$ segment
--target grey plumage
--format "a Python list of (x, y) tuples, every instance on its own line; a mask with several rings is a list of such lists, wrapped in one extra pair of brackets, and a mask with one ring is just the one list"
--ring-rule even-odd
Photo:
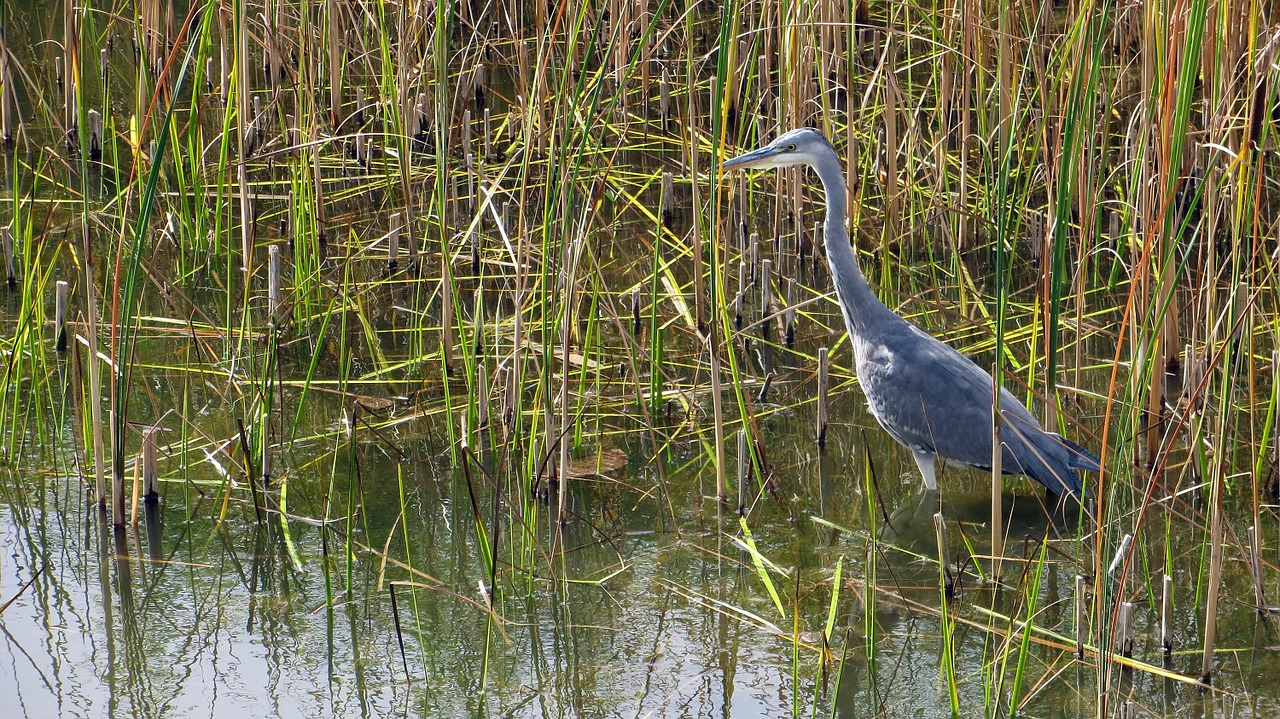
[[(827, 214), (824, 229), (826, 252), (838, 299), (853, 345), (857, 374), (873, 416), (896, 441), (911, 450), (928, 488), (936, 489), (936, 459), (990, 471), (992, 452), (992, 415), (993, 381), (988, 373), (959, 352), (922, 331), (888, 309), (873, 293), (858, 265), (844, 222), (848, 191), (839, 159), (832, 145), (816, 130), (805, 128), (787, 132), (768, 145), (723, 163), (723, 169), (775, 168), (806, 164), (817, 172), (825, 191)], [(1005, 474), (1024, 474), (1056, 494), (1082, 498), (1082, 484), (1075, 470), (1099, 470), (1099, 460), (1077, 444), (1044, 430), (1016, 396), (1000, 388), (1002, 467)]]

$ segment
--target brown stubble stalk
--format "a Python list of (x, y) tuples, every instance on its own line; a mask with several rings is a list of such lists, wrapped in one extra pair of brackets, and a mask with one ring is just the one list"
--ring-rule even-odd
[(64, 21), (63, 70), (64, 74), (63, 89), (64, 122), (67, 144), (75, 141), (78, 124), (77, 98), (79, 77), (80, 31), (74, 0), (64, 0)]
[[(1210, 684), (1212, 679), (1212, 662), (1215, 645), (1218, 610), (1219, 589), (1222, 567), (1223, 520), (1222, 516), (1223, 490), (1225, 468), (1223, 459), (1215, 456), (1211, 473), (1208, 511), (1210, 516), (1209, 537), (1210, 563), (1208, 584), (1206, 588), (1204, 635), (1203, 651), (1201, 659), (1201, 683)], [(1225, 432), (1221, 428), (1225, 423), (1225, 419), (1219, 416), (1220, 432)]]
[(9, 67), (9, 52), (2, 28), (0, 28), (0, 142), (7, 146), (13, 142), (13, 128), (11, 103), (15, 101), (12, 73)]
[[(336, 130), (341, 122), (342, 93), (341, 72), (341, 31), (339, 23), (341, 17), (337, 7), (337, 0), (326, 0), (326, 20), (328, 27), (328, 57), (329, 101), (329, 118), (331, 126)], [(399, 86), (402, 92), (408, 92), (406, 84), (401, 76)], [(400, 26), (401, 38), (403, 38), (403, 25)], [(405, 4), (401, 3), (401, 13)], [(402, 118), (408, 118), (406, 113)]]
[(960, 120), (959, 153), (961, 160), (959, 164), (959, 183), (957, 205), (960, 209), (957, 221), (957, 244), (962, 250), (967, 247), (973, 234), (968, 215), (970, 184), (971, 180), (968, 160), (971, 141), (973, 114), (973, 78), (976, 74), (977, 42), (974, 3), (956, 0), (961, 3), (959, 12), (961, 28), (961, 54), (956, 64), (956, 72), (961, 76), (960, 87)]
[[(92, 434), (96, 501), (100, 509), (105, 511), (108, 492), (105, 469), (105, 452), (102, 432), (103, 426), (101, 406), (101, 371), (99, 355), (99, 312), (92, 260), (90, 222), (87, 203), (81, 215), (81, 258), (86, 339), (89, 345), (87, 356), (90, 415), (90, 430)], [(64, 120), (67, 145), (77, 142), (78, 110), (76, 106), (79, 75), (79, 27), (73, 0), (64, 0), (63, 88)]]
[[(1176, 271), (1176, 259), (1166, 250), (1174, 240), (1180, 218), (1170, 216), (1169, 210), (1173, 203), (1173, 197), (1163, 197), (1160, 214), (1148, 219), (1157, 230), (1159, 241), (1158, 286), (1155, 290), (1155, 301), (1162, 310), (1158, 315), (1159, 326), (1154, 328), (1147, 395), (1145, 426), (1146, 468), (1155, 470), (1160, 446), (1164, 368), (1176, 360), (1180, 344), (1179, 338), (1177, 304), (1174, 300)], [(1160, 91), (1160, 108), (1163, 120), (1160, 127), (1170, 126), (1179, 91), (1173, 79), (1177, 77), (1184, 59), (1181, 54), (1185, 32), (1185, 19), (1180, 14), (1168, 29), (1167, 55), (1169, 59)], [(1182, 177), (1191, 167), (1191, 160), (1183, 159), (1179, 166), (1173, 167), (1172, 147), (1175, 138), (1157, 128), (1153, 139), (1159, 151), (1155, 185), (1165, 194), (1175, 195), (1183, 185)], [(1205, 43), (1211, 48), (1213, 37), (1212, 25), (1207, 23)], [(1213, 91), (1215, 84), (1212, 75), (1205, 77), (1205, 87)], [(1152, 266), (1144, 264), (1144, 283), (1150, 280)], [(1160, 480), (1157, 474), (1152, 480)]]
[(82, 224), (83, 295), (85, 304), (84, 310), (86, 337), (88, 344), (87, 360), (89, 391), (90, 423), (94, 448), (94, 465), (96, 497), (100, 509), (106, 509), (107, 489), (105, 475), (105, 453), (102, 432), (101, 372), (98, 354), (99, 311), (97, 297), (97, 288), (90, 259), (91, 237), (87, 218)]
[[(1239, 154), (1249, 162), (1255, 174), (1251, 223), (1253, 232), (1251, 238), (1252, 251), (1247, 271), (1247, 277), (1255, 277), (1259, 252), (1262, 251), (1260, 234), (1263, 223), (1261, 203), (1265, 176), (1265, 156), (1263, 152), (1262, 125), (1270, 111), (1269, 101), (1274, 91), (1270, 81), (1272, 74), (1268, 69), (1274, 65), (1277, 50), (1272, 43), (1268, 48), (1262, 62), (1249, 62), (1248, 87), (1254, 88), (1249, 115), (1249, 132)], [(1251, 509), (1254, 532), (1261, 531), (1261, 502), (1258, 472), (1251, 472)], [(1237, 9), (1237, 17), (1241, 30), (1248, 38), (1247, 57), (1255, 58), (1256, 50), (1254, 43), (1257, 33), (1246, 31), (1248, 18), (1242, 9)], [(1258, 397), (1255, 379), (1256, 363), (1249, 362), (1249, 397)], [(1252, 322), (1247, 333), (1248, 351), (1243, 357), (1254, 357)], [(1253, 434), (1253, 423), (1250, 423), (1250, 445), (1255, 453), (1267, 451), (1260, 447)], [(1262, 590), (1260, 577), (1254, 577), (1257, 584), (1257, 600), (1260, 606), (1265, 598)], [(1262, 291), (1260, 287), (1248, 304), (1246, 311), (1251, 319), (1257, 295)], [(1228, 43), (1228, 58), (1235, 59), (1232, 51), (1238, 38), (1231, 37)], [(1234, 87), (1228, 86), (1223, 92), (1225, 98)], [(1256, 456), (1252, 459), (1251, 466), (1260, 466)], [(1232, 78), (1223, 77), (1223, 84), (1229, 83)], [(1260, 67), (1264, 71), (1259, 75)]]
[[(235, 28), (233, 32), (236, 41), (235, 82), (236, 106), (236, 135), (238, 139), (236, 168), (240, 214), (241, 254), (241, 267), (246, 291), (252, 276), (253, 262), (253, 243), (248, 176), (248, 152), (250, 137), (249, 117), (251, 96), (248, 45), (249, 36), (246, 18), (231, 18), (231, 24)], [(223, 12), (232, 12), (231, 8), (225, 8)]]
[[(721, 505), (728, 500), (725, 462), (724, 441), (725, 430), (722, 396), (722, 381), (717, 329), (719, 322), (709, 322), (706, 308), (703, 259), (704, 245), (700, 222), (694, 221), (692, 228), (692, 246), (696, 331), (705, 344), (709, 354), (714, 440), (714, 457), (716, 480), (716, 499)], [(696, 218), (702, 216), (702, 203), (699, 182), (699, 158), (696, 126), (690, 126), (687, 151), (691, 191), (691, 211)], [(696, 116), (692, 103), (696, 93), (690, 91), (690, 117)]]
[[(1092, 247), (1096, 244), (1099, 231), (1098, 204), (1106, 199), (1101, 194), (1102, 179), (1098, 174), (1105, 174), (1106, 159), (1109, 155), (1112, 125), (1111, 108), (1111, 94), (1105, 91), (1108, 86), (1105, 65), (1095, 66), (1091, 61), (1085, 61), (1085, 70), (1088, 75), (1082, 82), (1084, 86), (1102, 88), (1098, 101), (1098, 120), (1086, 137), (1079, 142), (1085, 156), (1076, 164), (1077, 177), (1073, 187), (1080, 226), (1076, 242), (1074, 323), (1076, 339), (1072, 344), (1074, 348), (1073, 385), (1078, 388), (1082, 382), (1081, 372), (1084, 365), (1083, 345), (1078, 336), (1083, 331), (1086, 297)], [(1060, 427), (1060, 401), (1057, 395), (1058, 379), (1055, 375), (1048, 384), (1052, 392), (1046, 414), (1047, 426)], [(1047, 25), (1049, 7), (1045, 6), (1041, 21)], [(1049, 365), (1055, 368), (1059, 366), (1056, 362)], [(1041, 53), (1035, 52), (1037, 60)]]
[(899, 127), (898, 114), (898, 105), (900, 94), (896, 78), (896, 43), (892, 35), (887, 35), (883, 60), (883, 98), (885, 139), (883, 149), (885, 160), (884, 190), (885, 194), (885, 241), (898, 236), (901, 222), (901, 200), (898, 184)]

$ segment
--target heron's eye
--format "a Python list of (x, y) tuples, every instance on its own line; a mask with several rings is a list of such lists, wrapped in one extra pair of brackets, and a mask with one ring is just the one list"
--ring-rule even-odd
[(789, 143), (791, 144), (788, 144), (786, 149), (793, 152), (797, 150), (797, 145), (793, 143)]

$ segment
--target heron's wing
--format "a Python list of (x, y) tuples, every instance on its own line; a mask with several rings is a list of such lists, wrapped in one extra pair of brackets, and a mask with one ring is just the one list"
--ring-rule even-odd
[[(992, 431), (991, 411), (993, 382), (989, 374), (954, 349), (905, 322), (900, 327), (863, 343), (858, 362), (859, 375), (873, 413), (891, 435), (908, 447), (928, 450), (950, 461), (988, 469), (991, 463)], [(1043, 431), (1029, 411), (1008, 390), (1001, 389), (1001, 406), (1006, 430), (1002, 432), (1002, 467), (1006, 472), (1026, 474), (1056, 492), (1078, 492), (1079, 482), (1068, 466), (1066, 448)]]
[(1071, 468), (1092, 471), (1101, 471), (1100, 459), (1087, 449), (1079, 444), (1056, 433), (1048, 433), (1068, 449), (1068, 460)]
[(1039, 482), (1056, 494), (1070, 493), (1079, 499), (1082, 485), (1072, 462), (1073, 454), (1058, 435), (1045, 432), (1024, 408), (1025, 417), (1015, 412), (1005, 410), (1002, 403), (1002, 414), (1003, 418), (1001, 439), (1004, 447), (1003, 460), (1012, 472), (1024, 474)]
[(991, 416), (992, 382), (989, 376), (964, 356), (909, 324), (903, 323), (902, 330), (868, 341), (859, 355), (858, 373), (873, 414), (898, 441), (910, 447), (929, 450), (949, 460), (975, 465), (989, 464), (991, 455)]

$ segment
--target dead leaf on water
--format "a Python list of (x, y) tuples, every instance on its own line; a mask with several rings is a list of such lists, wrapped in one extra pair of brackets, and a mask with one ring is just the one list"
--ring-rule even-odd
[(569, 460), (564, 473), (567, 478), (581, 478), (595, 476), (605, 476), (622, 468), (627, 464), (627, 456), (621, 449), (615, 448), (602, 449), (596, 454)]

